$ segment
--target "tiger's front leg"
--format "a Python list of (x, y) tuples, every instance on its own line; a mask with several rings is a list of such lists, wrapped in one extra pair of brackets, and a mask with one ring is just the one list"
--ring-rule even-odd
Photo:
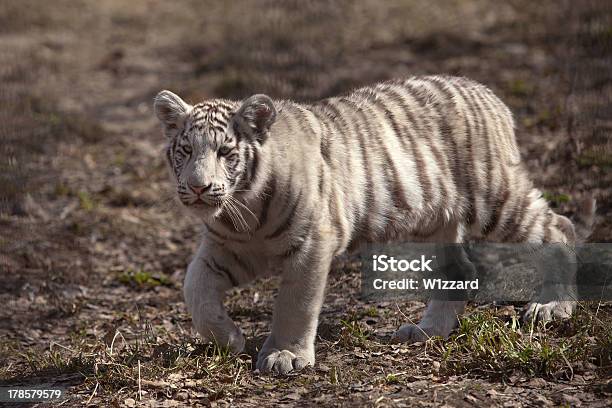
[(215, 341), (220, 345), (227, 346), (235, 353), (239, 353), (244, 349), (245, 341), (243, 334), (228, 315), (223, 303), (223, 299), (226, 291), (233, 286), (233, 277), (229, 268), (232, 266), (222, 249), (215, 246), (206, 247), (202, 245), (198, 250), (193, 260), (188, 267), (183, 289), (185, 299), (188, 310), (191, 314), (194, 327), (204, 340)]
[(324, 297), (326, 282), (332, 258), (331, 246), (321, 240), (309, 243), (317, 248), (303, 254), (298, 254), (285, 262), (286, 268), (283, 273), (281, 284), (275, 305), (271, 332), (259, 353), (256, 368), (263, 372), (272, 372), (284, 374), (294, 370), (299, 370), (309, 365), (313, 367), (315, 360), (315, 354), (314, 345), (318, 323), (318, 319)]

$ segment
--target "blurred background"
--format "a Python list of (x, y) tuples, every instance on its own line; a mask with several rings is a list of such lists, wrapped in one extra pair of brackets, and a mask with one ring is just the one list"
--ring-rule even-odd
[(36, 348), (81, 329), (88, 317), (97, 321), (83, 330), (94, 330), (97, 336), (117, 324), (112, 316), (102, 323), (94, 307), (124, 311), (141, 301), (155, 310), (180, 309), (180, 281), (187, 261), (196, 245), (200, 227), (176, 206), (162, 153), (164, 141), (152, 110), (152, 98), (160, 89), (170, 89), (192, 103), (215, 97), (242, 99), (256, 92), (297, 101), (312, 101), (386, 79), (436, 73), (467, 76), (490, 86), (514, 111), (521, 152), (535, 182), (558, 212), (572, 216), (576, 201), (588, 190), (598, 199), (600, 217), (591, 241), (612, 242), (612, 2), (592, 0), (575, 1), (481, 0), (296, 1), (169, 1), (1, 0), (0, 5), (0, 300), (0, 337), (6, 339), (5, 348)]

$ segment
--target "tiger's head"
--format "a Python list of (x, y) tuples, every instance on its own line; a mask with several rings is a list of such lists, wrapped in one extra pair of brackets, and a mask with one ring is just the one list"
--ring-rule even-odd
[(155, 112), (163, 126), (163, 130), (168, 142), (166, 155), (172, 177), (175, 180), (178, 196), (182, 204), (202, 215), (215, 216), (221, 213), (224, 203), (231, 202), (234, 195), (247, 191), (258, 170), (258, 154), (269, 133), (270, 127), (276, 119), (276, 110), (273, 102), (267, 95), (254, 95), (241, 103), (217, 99), (205, 101), (192, 106), (170, 91), (164, 90), (155, 97), (154, 106)]

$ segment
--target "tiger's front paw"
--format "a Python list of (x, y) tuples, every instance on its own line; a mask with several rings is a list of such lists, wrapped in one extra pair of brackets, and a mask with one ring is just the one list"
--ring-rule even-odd
[(301, 370), (307, 366), (313, 366), (315, 361), (314, 351), (308, 350), (279, 348), (271, 346), (264, 345), (258, 356), (256, 367), (261, 373), (268, 373), (270, 372), (285, 375), (293, 371), (297, 371)]
[(220, 321), (212, 322), (208, 320), (198, 318), (199, 315), (194, 315), (193, 320), (194, 326), (197, 332), (202, 336), (203, 340), (213, 342), (223, 347), (228, 347), (234, 354), (239, 354), (244, 350), (245, 344), (245, 338), (241, 330), (229, 319)]

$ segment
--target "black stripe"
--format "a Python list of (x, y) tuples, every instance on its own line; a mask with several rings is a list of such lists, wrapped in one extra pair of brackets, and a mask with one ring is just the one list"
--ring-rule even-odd
[(172, 164), (172, 168), (177, 178), (179, 174), (176, 161), (174, 159), (175, 150), (179, 139), (182, 135), (184, 133), (185, 129), (183, 129), (183, 130), (172, 142), (170, 150), (171, 152)]
[(286, 125), (288, 133), (293, 134), (297, 132), (297, 131), (294, 125), (294, 122), (299, 124), (299, 122), (295, 117), (294, 112), (290, 112), (293, 107), (292, 105), (287, 105), (283, 107), (283, 115), (286, 119), (282, 122)]
[[(342, 138), (343, 145), (348, 147), (347, 138), (348, 135), (344, 131), (349, 129), (349, 126), (345, 119), (343, 115), (330, 98), (321, 102), (321, 105), (324, 109), (326, 113), (331, 114), (330, 119), (336, 130), (336, 135)], [(337, 122), (341, 122), (341, 125), (339, 127)]]
[(283, 258), (287, 258), (293, 256), (302, 250), (309, 239), (311, 231), (315, 223), (314, 219), (314, 214), (311, 214), (311, 216), (307, 217), (310, 221), (305, 225), (303, 232), (297, 232), (298, 238), (293, 238), (288, 250), (285, 251), (282, 255)]
[[(205, 223), (205, 226), (208, 231), (214, 236), (223, 241), (230, 241), (241, 242), (243, 243), (248, 241), (240, 239), (239, 239), (227, 236), (216, 230), (209, 225)], [(233, 224), (232, 227), (233, 229)]]
[[(338, 128), (343, 140), (343, 151), (345, 155), (346, 167), (350, 173), (355, 166), (352, 155), (352, 146), (355, 137), (359, 138), (358, 134), (359, 130), (357, 129), (353, 119), (356, 112), (352, 105), (343, 112), (347, 115), (343, 114), (339, 107), (347, 107), (346, 101), (342, 99), (335, 99), (334, 101), (340, 106), (337, 106), (330, 101), (325, 105), (335, 116), (341, 124), (340, 128)], [(360, 222), (358, 218), (363, 216), (363, 214), (356, 214), (360, 206), (353, 200), (348, 199), (345, 208), (348, 215), (353, 214), (353, 222), (350, 226), (351, 229)], [(355, 190), (348, 185), (348, 192), (345, 188), (345, 196), (350, 197), (351, 193)], [(349, 122), (344, 118), (349, 115)]]
[(272, 239), (276, 238), (282, 234), (290, 228), (294, 220), (294, 215), (301, 201), (302, 193), (301, 190), (294, 202), (289, 209), (288, 214), (280, 225), (275, 229), (273, 233), (265, 237), (265, 239)]
[[(434, 111), (436, 116), (440, 122), (427, 121), (425, 127), (428, 133), (434, 135), (432, 124), (433, 123), (437, 126), (441, 141), (443, 143), (452, 137), (452, 129), (446, 117), (450, 113), (450, 109), (437, 101), (433, 105), (430, 100), (428, 106), (428, 98), (424, 95), (408, 81), (403, 84), (408, 91), (408, 94), (415, 98), (424, 109), (426, 107)], [(436, 158), (436, 161), (445, 173), (453, 179), (453, 185), (457, 185), (454, 179), (455, 175), (450, 170), (447, 151), (443, 155), (434, 141), (428, 145)], [(446, 102), (454, 106), (451, 93), (440, 84), (434, 81), (426, 81), (442, 93), (447, 100)], [(422, 79), (428, 79), (431, 77), (426, 77)], [(432, 96), (437, 96), (431, 93)], [(445, 150), (443, 145), (443, 150)]]
[[(469, 115), (463, 111), (466, 134), (466, 146), (467, 156), (462, 161), (464, 164), (465, 169), (462, 173), (463, 179), (465, 180), (466, 192), (468, 200), (468, 212), (466, 215), (466, 224), (471, 225), (476, 221), (476, 215), (475, 194), (473, 185), (476, 177), (472, 147), (472, 132), (473, 130), (469, 119)], [(454, 89), (460, 94), (468, 108), (468, 109), (473, 110), (468, 106), (470, 105), (461, 86), (455, 86)]]
[(213, 259), (211, 259), (212, 265), (206, 261), (204, 261), (206, 266), (211, 270), (216, 273), (223, 276), (227, 277), (230, 281), (233, 287), (238, 286), (238, 282), (235, 277), (231, 274), (229, 270), (221, 266)]
[[(497, 116), (494, 112), (495, 107), (491, 104), (483, 93), (480, 97), (480, 101), (483, 105), (485, 109), (484, 113), (485, 123), (485, 129), (484, 136), (486, 141), (487, 185), (487, 192), (485, 201), (490, 206), (496, 206), (499, 200), (499, 196), (500, 190), (505, 189), (507, 183), (503, 180), (500, 185), (494, 184), (493, 176), (495, 171), (495, 163), (501, 170), (499, 171), (505, 171), (504, 165), (500, 165), (500, 158), (497, 153), (498, 149), (494, 142), (499, 141), (502, 136), (501, 134), (497, 135)], [(490, 136), (489, 131), (494, 128), (495, 135), (494, 139)], [(494, 125), (489, 127), (490, 119), (494, 119)], [(495, 196), (498, 196), (497, 200), (493, 200)], [(490, 213), (490, 217), (494, 216)], [(487, 223), (490, 223), (490, 219)]]
[[(376, 197), (374, 194), (374, 185), (373, 174), (377, 169), (372, 166), (369, 151), (375, 152), (379, 148), (381, 143), (379, 134), (377, 129), (373, 129), (372, 124), (373, 117), (367, 115), (365, 109), (369, 107), (369, 105), (363, 105), (357, 112), (358, 116), (362, 121), (365, 126), (368, 139), (366, 141), (363, 136), (360, 139), (360, 144), (362, 148), (363, 159), (366, 164), (367, 186), (368, 186), (366, 196), (366, 208), (372, 211), (379, 211), (377, 204)], [(362, 228), (368, 238), (372, 232), (368, 218), (368, 217), (364, 217)], [(383, 177), (382, 182), (385, 183), (388, 177)], [(373, 102), (371, 95), (367, 102)], [(388, 192), (388, 187), (384, 189)]]
[(433, 186), (428, 174), (425, 161), (417, 144), (407, 127), (404, 127), (406, 134), (407, 138), (411, 144), (415, 162), (417, 169), (417, 174), (422, 191), (424, 203), (432, 203), (432, 192)]
[(510, 216), (504, 224), (505, 233), (501, 239), (501, 242), (513, 242), (517, 240), (515, 236), (518, 230), (526, 212), (526, 203), (528, 206), (527, 199), (528, 195), (526, 194), (519, 199), (518, 205), (513, 208)]
[(281, 256), (284, 259), (291, 257), (297, 254), (303, 248), (307, 238), (306, 238), (302, 240), (293, 240), (294, 243), (291, 244), (288, 250), (282, 253)]
[(168, 164), (172, 167), (174, 167), (172, 162), (171, 149), (169, 145), (166, 150), (166, 157), (168, 161)]
[(210, 233), (208, 237), (215, 241), (220, 243), (224, 241), (228, 240), (228, 237), (216, 231), (211, 229), (208, 225), (205, 224), (206, 230)]
[(228, 253), (230, 253), (235, 263), (239, 266), (246, 272), (249, 277), (254, 278), (255, 278), (255, 273), (252, 267), (248, 264), (235, 253), (232, 251), (228, 250)]
[[(329, 201), (331, 221), (336, 229), (336, 231), (338, 234), (338, 242), (342, 242), (344, 238), (344, 231), (340, 217), (339, 209), (337, 206), (337, 189), (332, 188), (330, 197)], [(331, 208), (332, 205), (336, 208)]]
[[(431, 151), (435, 159), (435, 163), (439, 171), (437, 178), (438, 181), (437, 186), (441, 191), (441, 196), (442, 200), (446, 200), (446, 205), (452, 205), (451, 201), (452, 199), (454, 203), (455, 196), (451, 196), (446, 184), (445, 179), (452, 178), (452, 174), (449, 167), (447, 159), (447, 154), (442, 154), (440, 150), (436, 144), (437, 141), (431, 140), (425, 142)], [(451, 181), (454, 183), (454, 180)]]
[(431, 101), (428, 96), (423, 93), (428, 90), (424, 89), (415, 88), (414, 84), (409, 81), (407, 81), (401, 84), (405, 89), (409, 95), (417, 101), (421, 106), (421, 107), (425, 107), (430, 108), (432, 105)]
[(228, 210), (224, 210), (218, 218), (220, 224), (224, 226), (227, 229), (231, 231), (237, 231), (238, 226), (236, 225), (235, 227), (233, 219), (230, 216)]
[[(395, 206), (399, 209), (411, 210), (411, 207), (406, 198), (404, 187), (401, 183), (398, 169), (397, 169), (396, 164), (387, 148), (387, 144), (379, 139), (380, 146), (387, 162), (392, 173), (392, 177), (393, 187), (391, 191), (393, 195), (393, 199)], [(407, 131), (405, 127), (400, 128), (394, 114), (388, 108), (380, 96), (375, 102), (374, 105), (380, 108), (389, 122), (395, 134), (396, 139), (401, 142), (403, 133), (402, 130)], [(412, 151), (415, 152), (414, 148)]]
[[(373, 211), (375, 206), (373, 190), (372, 169), (370, 161), (367, 153), (365, 137), (371, 135), (372, 133), (368, 119), (360, 107), (354, 102), (347, 99), (341, 100), (352, 105), (360, 120), (357, 124), (357, 137), (359, 144), (359, 148), (362, 155), (362, 160), (366, 179), (365, 192), (365, 211)], [(366, 212), (362, 217), (355, 228), (358, 232), (363, 234), (366, 239), (369, 239), (370, 230), (369, 229), (369, 224), (368, 215)], [(365, 126), (364, 133), (359, 128), (360, 122)]]
[(486, 187), (484, 193), (484, 197), (485, 205), (490, 206), (492, 205), (491, 200), (491, 196), (493, 168), (493, 164), (492, 160), (490, 136), (488, 132), (488, 128), (487, 113), (482, 108), (480, 104), (481, 103), (480, 96), (474, 89), (470, 89), (470, 97), (472, 101), (472, 105), (477, 113), (479, 119), (479, 138), (484, 139), (485, 145), (485, 151), (486, 179), (485, 178)]
[(515, 226), (514, 230), (512, 234), (513, 241), (520, 241), (520, 231), (524, 221), (525, 217), (528, 212), (527, 211), (532, 202), (526, 200), (529, 194), (525, 195), (525, 199), (522, 203), (522, 207), (519, 212)]
[(217, 118), (211, 117), (208, 122), (208, 126), (214, 130), (220, 133), (224, 133), (227, 129), (227, 123), (223, 121), (221, 121)]
[[(471, 186), (467, 177), (465, 177), (466, 172), (462, 170), (463, 166), (461, 162), (458, 150), (457, 142), (453, 136), (453, 130), (447, 118), (448, 112), (440, 112), (439, 116), (441, 120), (440, 130), (443, 140), (450, 143), (453, 167), (452, 172), (448, 167), (452, 182), (456, 188), (459, 195), (464, 199), (468, 200), (471, 195)], [(448, 103), (453, 107), (449, 109), (453, 114), (457, 114), (457, 106), (452, 93), (448, 88), (448, 84), (441, 78), (428, 76), (421, 79), (428, 82), (444, 95)], [(467, 220), (469, 213), (469, 207), (466, 216)], [(468, 201), (468, 206), (470, 205)]]
[[(348, 134), (352, 129), (345, 119), (343, 114), (334, 103), (333, 99), (328, 99), (321, 102), (321, 104), (329, 115), (331, 113), (331, 123), (334, 127), (336, 131), (334, 140), (336, 143), (340, 141), (342, 145), (338, 152), (336, 160), (340, 159), (340, 154), (344, 154), (345, 166), (349, 171), (352, 167), (352, 156), (350, 148), (350, 142), (347, 141), (348, 137)], [(347, 214), (354, 213), (354, 204), (352, 204), (351, 200), (347, 200), (346, 204), (344, 208)], [(345, 188), (343, 192), (348, 196), (350, 193), (350, 187), (348, 190)], [(341, 141), (337, 139), (341, 137)]]
[[(419, 128), (419, 122), (410, 110), (407, 102), (405, 98), (398, 92), (394, 88), (390, 88), (385, 91), (391, 98), (391, 99), (396, 101), (401, 110), (404, 114), (406, 121), (411, 125), (409, 126), (417, 132)], [(402, 145), (405, 147), (407, 142), (404, 138), (401, 137), (401, 133), (399, 130), (399, 125), (396, 130), (394, 126), (394, 128)]]
[(252, 155), (250, 159), (249, 176), (250, 176), (248, 182), (245, 186), (244, 188), (248, 188), (255, 179), (259, 169), (259, 163), (260, 165), (258, 154), (258, 150), (256, 146), (254, 145), (249, 145), (251, 150), (250, 151)]
[(225, 240), (229, 240), (229, 237), (217, 231), (207, 224), (205, 224), (206, 229), (213, 235), (220, 239)]
[(265, 195), (259, 219), (260, 223), (258, 229), (259, 229), (265, 226), (268, 218), (271, 204), (275, 197), (276, 191), (276, 179), (273, 177), (271, 177), (263, 191)]
[(535, 214), (525, 228), (521, 241), (528, 241), (529, 243), (529, 238), (532, 232), (532, 230), (535, 225), (537, 220), (540, 216), (540, 213), (535, 213)]
[(486, 236), (493, 232), (497, 226), (505, 205), (509, 197), (510, 192), (507, 186), (508, 184), (508, 177), (506, 169), (504, 166), (501, 166), (501, 179), (502, 177), (500, 188), (504, 191), (500, 194), (498, 194), (498, 198), (492, 209), (491, 215), (489, 219), (482, 230), (482, 233)]
[[(410, 143), (410, 152), (414, 155), (417, 174), (422, 191), (424, 203), (431, 203), (433, 199), (433, 194), (434, 186), (427, 172), (427, 166), (417, 140), (418, 133), (411, 135), (411, 129), (424, 129), (428, 134), (422, 138), (429, 147), (428, 139), (432, 137), (432, 129), (429, 121), (425, 121), (425, 123), (417, 124), (416, 118), (409, 109), (409, 103), (399, 92), (392, 88), (386, 89), (391, 96), (391, 98), (397, 100), (397, 104), (406, 117), (408, 122), (412, 122), (412, 128), (405, 125), (402, 128), (403, 133), (396, 130), (399, 139), (406, 148), (405, 141)], [(415, 98), (422, 107), (426, 107), (427, 99), (420, 91), (415, 89), (407, 82), (400, 82), (406, 89), (408, 94)], [(393, 121), (395, 121), (394, 117), (390, 111), (386, 116), (390, 116)], [(401, 136), (405, 133), (405, 140)], [(439, 151), (436, 150), (439, 156)]]
[[(410, 139), (411, 149), (414, 155), (417, 168), (417, 171), (425, 173), (423, 178), (419, 173), (419, 179), (423, 193), (423, 198), (425, 202), (432, 202), (434, 186), (427, 172), (427, 167), (418, 141), (411, 137), (410, 130), (405, 126), (406, 137)], [(454, 177), (450, 171), (445, 157), (436, 146), (434, 141), (430, 139), (433, 135), (432, 121), (425, 121), (422, 126), (429, 136), (422, 138), (423, 142), (427, 145), (436, 159), (437, 166), (443, 166), (446, 171), (446, 175), (452, 177), (454, 182)], [(406, 88), (408, 95), (414, 98), (421, 107), (431, 109), (432, 106), (439, 107), (438, 103), (434, 104), (428, 103), (428, 98), (422, 94), (421, 90), (415, 88), (407, 81), (401, 84)], [(413, 127), (416, 127), (416, 119), (408, 109), (409, 104), (404, 97), (391, 88), (391, 93), (398, 99), (409, 122), (413, 122)], [(448, 197), (448, 191), (440, 176), (438, 177), (440, 188), (445, 191), (443, 197)], [(438, 117), (443, 118), (444, 114), (438, 110), (434, 110)], [(440, 134), (443, 137), (441, 125), (437, 124)]]
[(327, 115), (322, 115), (317, 112), (317, 107), (313, 106), (311, 110), (313, 114), (317, 119), (319, 123), (321, 128), (320, 141), (320, 151), (325, 163), (330, 166), (332, 165), (331, 158), (330, 139), (333, 135), (329, 134), (331, 133), (327, 123), (328, 117)]
[(318, 184), (319, 198), (322, 199), (325, 185), (325, 174), (323, 164), (319, 164), (318, 177)]

